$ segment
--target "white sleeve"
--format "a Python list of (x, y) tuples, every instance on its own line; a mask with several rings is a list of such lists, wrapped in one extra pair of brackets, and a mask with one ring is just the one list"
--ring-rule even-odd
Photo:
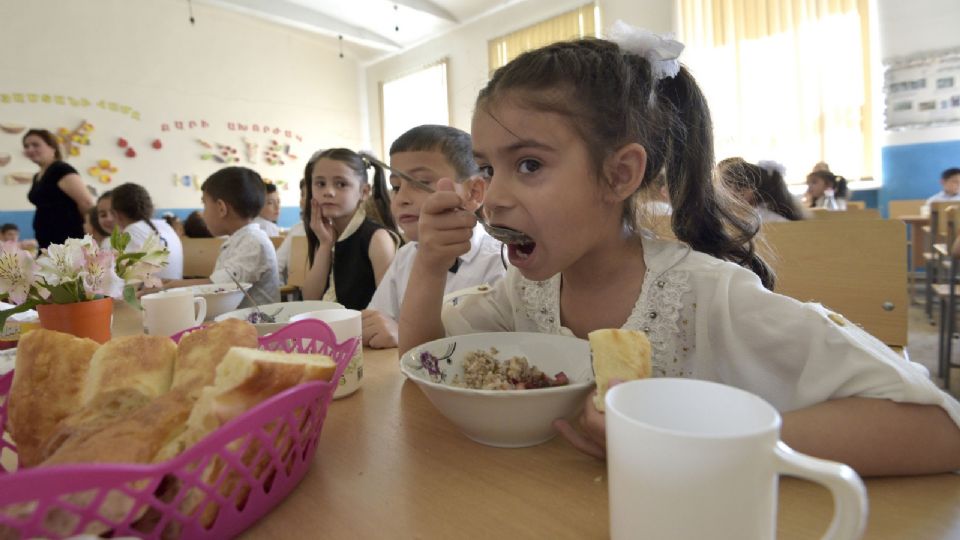
[(960, 403), (931, 383), (926, 367), (906, 360), (853, 323), (817, 304), (802, 302), (764, 290), (756, 274), (744, 269), (737, 269), (726, 278), (714, 281), (712, 295), (699, 291), (696, 318), (697, 377), (712, 379), (748, 390), (765, 398), (781, 411), (795, 410), (833, 399), (856, 396), (889, 399), (897, 402), (938, 405), (960, 426)]
[(367, 308), (376, 310), (390, 317), (396, 321), (399, 319), (400, 301), (398, 287), (397, 264), (401, 257), (394, 257), (383, 277), (379, 285), (376, 289)]
[(520, 273), (512, 268), (504, 279), (500, 279), (494, 286), (482, 285), (450, 293), (445, 299), (442, 311), (442, 321), (447, 335), (458, 335), (483, 332), (514, 331), (513, 304), (516, 300), (516, 288)]
[(234, 242), (229, 248), (222, 250), (217, 260), (214, 271), (210, 276), (210, 280), (215, 283), (232, 283), (231, 275), (243, 283), (256, 283), (261, 277), (264, 271), (265, 264), (262, 258), (262, 252), (260, 243), (251, 238), (244, 238), (245, 241)]
[(143, 245), (150, 233), (154, 232), (142, 221), (131, 224), (122, 231), (130, 235), (130, 241), (125, 251), (138, 251)]

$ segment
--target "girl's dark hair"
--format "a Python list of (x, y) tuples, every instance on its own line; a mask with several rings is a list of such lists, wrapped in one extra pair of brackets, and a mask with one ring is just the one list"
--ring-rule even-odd
[(33, 136), (39, 137), (46, 144), (54, 149), (55, 153), (55, 160), (63, 160), (61, 148), (56, 136), (48, 130), (35, 128), (27, 131), (22, 138), (22, 142), (25, 142), (28, 137)]
[[(827, 189), (833, 189), (835, 197), (840, 198), (846, 198), (848, 194), (847, 180), (843, 176), (836, 175), (829, 171), (814, 171), (808, 174), (807, 178), (819, 178), (824, 182)], [(811, 206), (815, 205), (816, 201), (811, 201)]]
[(184, 221), (184, 235), (189, 238), (210, 238), (212, 235), (207, 227), (200, 211), (196, 210), (188, 215)]
[(105, 199), (110, 199), (112, 196), (113, 190), (108, 190), (104, 192), (97, 198), (97, 203)]
[(99, 213), (97, 207), (93, 206), (87, 212), (91, 227), (94, 229), (96, 233), (103, 237), (110, 237), (111, 233), (107, 232), (103, 229), (99, 223)]
[(728, 185), (736, 189), (749, 190), (754, 194), (754, 204), (764, 204), (769, 210), (778, 214), (789, 220), (795, 221), (804, 219), (803, 214), (795, 199), (790, 192), (780, 172), (775, 169), (769, 169), (746, 161), (741, 158), (727, 158), (718, 164), (719, 171)]
[(458, 177), (455, 181), (464, 180), (479, 174), (479, 169), (473, 154), (471, 136), (467, 133), (454, 127), (438, 125), (422, 125), (410, 129), (395, 140), (392, 144), (389, 151), (390, 155), (401, 152), (434, 151), (440, 152), (457, 173)]
[(399, 232), (390, 210), (389, 189), (383, 169), (363, 159), (358, 153), (346, 148), (332, 148), (315, 153), (307, 163), (304, 176), (306, 182), (307, 202), (303, 218), (308, 244), (308, 262), (312, 266), (315, 252), (319, 245), (319, 240), (312, 230), (309, 225), (311, 219), (312, 209), (310, 202), (313, 196), (312, 191), (313, 187), (312, 176), (313, 166), (321, 159), (328, 159), (342, 162), (350, 168), (360, 180), (362, 185), (368, 183), (367, 168), (373, 168), (374, 172), (372, 191), (372, 209), (377, 215), (369, 215), (370, 218), (386, 227), (395, 237), (399, 239)]
[(133, 222), (145, 221), (159, 236), (159, 232), (151, 220), (154, 212), (154, 207), (148, 191), (143, 187), (134, 183), (125, 183), (112, 190), (111, 201), (111, 207), (115, 213), (122, 214), (129, 220)]
[[(713, 176), (714, 154), (711, 117), (705, 98), (688, 70), (682, 66), (676, 76), (654, 80), (649, 62), (641, 56), (624, 51), (615, 43), (598, 38), (557, 43), (525, 53), (497, 70), (478, 98), (476, 114), (488, 114), (493, 101), (505, 95), (519, 98), (525, 106), (567, 116), (592, 156), (598, 178), (603, 178), (603, 164), (607, 157), (626, 144), (637, 143), (646, 149), (647, 162), (641, 186), (645, 188), (661, 170), (666, 170), (668, 191), (673, 209), (671, 227), (676, 237), (694, 249), (746, 267), (755, 272), (767, 288), (772, 289), (776, 278), (773, 271), (755, 252), (753, 240), (759, 229), (758, 216), (726, 190)], [(635, 196), (626, 201), (622, 218), (625, 226), (638, 229)]]
[(268, 182), (264, 182), (265, 192), (267, 194), (269, 194), (277, 192), (277, 187), (275, 184)]

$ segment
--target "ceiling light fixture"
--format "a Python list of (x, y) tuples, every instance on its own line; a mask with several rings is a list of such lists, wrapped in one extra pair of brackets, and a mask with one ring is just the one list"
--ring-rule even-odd
[(339, 45), (339, 58), (343, 59), (344, 58), (343, 47), (343, 37), (342, 35), (338, 35)]
[(395, 18), (395, 31), (399, 33), (398, 14), (398, 5), (394, 3), (393, 10), (394, 8)]

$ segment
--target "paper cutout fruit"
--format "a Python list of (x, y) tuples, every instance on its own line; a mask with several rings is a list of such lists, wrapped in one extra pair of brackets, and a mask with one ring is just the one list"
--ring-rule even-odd
[(20, 124), (10, 123), (0, 124), (0, 130), (6, 133), (13, 134), (18, 134), (26, 130), (26, 126)]
[(162, 143), (160, 139), (155, 139), (151, 144), (151, 145), (154, 149), (159, 150), (162, 148)]
[(131, 158), (137, 157), (136, 156), (136, 151), (131, 147), (127, 149), (125, 153), (126, 157)]
[(8, 153), (0, 153), (0, 167), (5, 166), (10, 163), (10, 162), (12, 158), (10, 154)]
[(57, 130), (57, 140), (64, 148), (69, 156), (79, 156), (80, 152), (79, 145), (89, 146), (90, 142), (89, 133), (94, 129), (93, 125), (83, 120), (73, 131), (62, 127)]
[(35, 173), (25, 172), (14, 172), (6, 175), (5, 180), (7, 184), (30, 184)]
[(126, 139), (121, 137), (122, 138), (118, 138), (117, 143), (117, 145), (121, 148), (125, 148), (127, 147), (129, 143)]
[(111, 174), (118, 172), (117, 167), (113, 166), (110, 161), (106, 159), (101, 160), (97, 161), (96, 165), (89, 167), (87, 171), (90, 175), (98, 178), (101, 183), (107, 184), (113, 181)]

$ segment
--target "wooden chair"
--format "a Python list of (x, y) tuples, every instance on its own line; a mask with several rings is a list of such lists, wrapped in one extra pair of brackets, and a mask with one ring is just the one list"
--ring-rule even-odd
[(956, 202), (935, 202), (930, 205), (930, 218), (929, 225), (922, 228), (924, 235), (924, 243), (925, 247), (923, 256), (925, 261), (925, 311), (928, 318), (932, 323), (933, 317), (933, 304), (935, 297), (933, 289), (933, 285), (938, 282), (939, 273), (944, 261), (944, 256), (947, 252), (946, 242), (947, 226), (946, 220), (941, 219), (941, 213)]
[(831, 220), (829, 221), (847, 220), (882, 219), (878, 210), (870, 208), (858, 209), (848, 207), (848, 210), (833, 211), (820, 209), (816, 209), (811, 212), (812, 219), (817, 220)]
[(184, 260), (184, 278), (207, 278), (212, 274), (225, 237), (205, 238), (194, 238), (182, 237)]
[(762, 232), (767, 245), (759, 241), (758, 250), (777, 273), (776, 292), (804, 301), (815, 301), (839, 313), (891, 347), (906, 347), (908, 332), (908, 302), (906, 286), (906, 269), (902, 262), (905, 225), (899, 220), (862, 219), (844, 222), (841, 226), (826, 219), (764, 224)]
[(287, 282), (281, 289), (281, 297), (288, 298), (299, 292), (306, 280), (306, 274), (308, 267), (308, 246), (306, 236), (293, 236), (291, 242), (290, 261), (287, 272)]
[(846, 206), (848, 210), (862, 210), (866, 209), (866, 205), (865, 201), (847, 201)]
[(285, 238), (282, 236), (277, 236), (275, 237), (269, 237), (273, 245), (275, 250), (279, 248)]
[(926, 203), (926, 199), (911, 199), (907, 200), (896, 200), (888, 202), (888, 215), (890, 219), (899, 218), (905, 216), (915, 216), (920, 214), (923, 207)]
[(958, 259), (953, 253), (951, 247), (957, 239), (958, 221), (960, 217), (960, 206), (953, 205), (940, 212), (940, 218), (946, 225), (947, 230), (946, 239), (946, 248), (942, 254), (945, 266), (946, 282), (932, 285), (934, 295), (938, 298), (940, 310), (940, 318), (938, 348), (938, 367), (939, 375), (944, 379), (944, 388), (949, 390), (950, 380), (950, 370), (960, 365), (952, 361), (952, 351), (953, 337), (956, 331), (956, 302), (957, 290)]

